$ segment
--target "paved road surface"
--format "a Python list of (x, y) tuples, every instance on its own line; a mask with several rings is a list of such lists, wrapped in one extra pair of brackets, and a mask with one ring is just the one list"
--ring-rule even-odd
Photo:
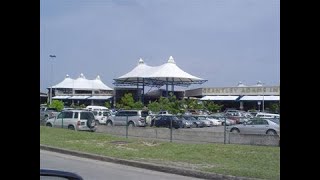
[(81, 176), (86, 180), (140, 180), (150, 180), (148, 179), (157, 180), (197, 180), (197, 178), (193, 178), (184, 176), (177, 175), (160, 172), (128, 166), (111, 163), (83, 158), (52, 152), (48, 151), (40, 150), (40, 168), (57, 169), (67, 171), (74, 172)]

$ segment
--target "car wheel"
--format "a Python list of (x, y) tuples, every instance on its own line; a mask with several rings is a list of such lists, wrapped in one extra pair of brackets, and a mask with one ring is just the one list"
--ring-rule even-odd
[(135, 124), (133, 122), (129, 122), (128, 125), (128, 127), (135, 127)]
[(52, 127), (51, 123), (47, 123), (46, 126), (48, 127)]
[(235, 133), (240, 133), (239, 129), (234, 128), (230, 130), (232, 131), (230, 132)]
[(113, 125), (112, 121), (108, 120), (106, 124), (108, 126), (113, 126)]
[(68, 127), (69, 130), (75, 130), (74, 126), (70, 125)]
[(277, 135), (276, 131), (272, 130), (268, 130), (266, 133), (266, 134), (271, 135)]
[(89, 128), (93, 128), (95, 125), (95, 120), (93, 119), (89, 119), (91, 118), (87, 119), (87, 127)]
[(95, 120), (96, 124), (99, 125), (100, 125), (100, 124), (99, 120)]

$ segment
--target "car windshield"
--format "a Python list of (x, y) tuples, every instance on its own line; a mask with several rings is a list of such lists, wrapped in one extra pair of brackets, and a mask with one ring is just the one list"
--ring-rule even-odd
[(279, 125), (280, 125), (280, 119), (276, 119), (278, 118), (274, 119), (268, 119), (271, 121)]
[(109, 116), (111, 114), (108, 112), (103, 112), (103, 116)]
[(143, 117), (147, 117), (149, 115), (148, 111), (141, 111), (141, 116)]
[(176, 116), (172, 116), (172, 120), (179, 120)]

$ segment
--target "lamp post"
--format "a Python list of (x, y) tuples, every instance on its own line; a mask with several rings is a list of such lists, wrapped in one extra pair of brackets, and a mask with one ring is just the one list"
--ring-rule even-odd
[(51, 84), (50, 89), (50, 93), (49, 96), (50, 94), (49, 100), (50, 106), (52, 102), (52, 90), (53, 76), (53, 59), (57, 57), (54, 55), (50, 55), (48, 56), (52, 59), (51, 66), (51, 78), (50, 76), (51, 80), (50, 84)]
[[(262, 87), (262, 112), (264, 112), (264, 86), (262, 82), (260, 81), (258, 81), (257, 86), (261, 86)], [(261, 102), (258, 102), (259, 106), (259, 112), (260, 110), (260, 104)]]
[(264, 87), (262, 89), (263, 95), (262, 99), (263, 97), (262, 102), (262, 112), (264, 112)]

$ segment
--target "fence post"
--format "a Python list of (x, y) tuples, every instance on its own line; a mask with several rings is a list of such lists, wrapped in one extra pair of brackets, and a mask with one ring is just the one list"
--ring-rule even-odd
[(128, 114), (126, 117), (126, 138), (128, 138)]
[(157, 129), (155, 129), (156, 137), (157, 140)]
[(172, 127), (173, 129), (172, 124), (172, 119), (171, 117), (170, 124), (170, 142), (172, 142)]
[(224, 120), (224, 144), (226, 144), (226, 117)]
[(62, 114), (62, 122), (61, 126), (63, 129), (63, 122), (64, 114)]

